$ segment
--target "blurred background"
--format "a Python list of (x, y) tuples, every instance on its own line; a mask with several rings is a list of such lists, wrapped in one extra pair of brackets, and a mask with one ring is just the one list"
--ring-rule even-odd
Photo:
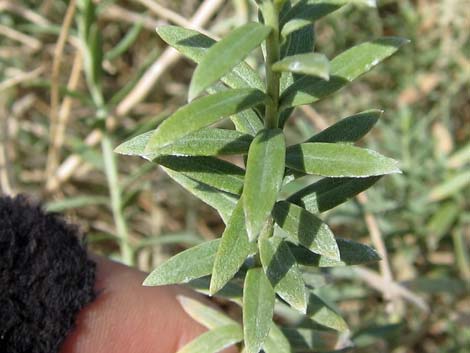
[[(25, 193), (45, 202), (48, 210), (66, 213), (68, 218), (80, 225), (91, 247), (97, 252), (148, 271), (178, 251), (220, 235), (225, 227), (216, 212), (196, 199), (167, 177), (157, 166), (137, 158), (113, 155), (112, 149), (129, 138), (153, 128), (186, 101), (189, 80), (195, 65), (167, 48), (155, 32), (155, 26), (170, 23), (199, 30), (216, 38), (222, 37), (233, 28), (257, 16), (254, 4), (248, 0), (95, 0), (96, 16), (88, 18), (97, 34), (86, 52), (80, 32), (80, 23), (86, 15), (80, 9), (80, 0), (0, 0), (0, 194)], [(470, 352), (470, 0), (378, 0), (376, 8), (350, 4), (316, 23), (316, 50), (325, 53), (329, 58), (360, 42), (384, 35), (404, 36), (412, 42), (390, 59), (339, 93), (314, 105), (297, 109), (286, 130), (288, 139), (295, 141), (321, 130), (343, 117), (372, 108), (384, 109), (384, 113), (377, 126), (362, 144), (400, 161), (403, 174), (387, 176), (364, 194), (323, 216), (337, 234), (375, 246), (385, 259), (379, 265), (326, 271), (320, 292), (344, 315), (352, 330), (348, 337), (357, 347), (353, 352)], [(327, 332), (319, 332), (314, 338), (314, 351), (327, 352), (339, 338)], [(96, 72), (88, 86), (84, 73), (87, 69)], [(255, 68), (261, 59), (255, 55), (249, 61)]]

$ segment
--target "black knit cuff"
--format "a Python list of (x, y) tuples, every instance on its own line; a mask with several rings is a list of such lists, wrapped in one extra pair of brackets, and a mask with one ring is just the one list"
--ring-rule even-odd
[(76, 226), (68, 224), (59, 215), (44, 212), (39, 205), (32, 204), (24, 197), (20, 196), (15, 198), (0, 197), (0, 351), (15, 353), (54, 353), (59, 352), (61, 345), (68, 334), (74, 326), (76, 316), (81, 309), (95, 298), (94, 284), (95, 280), (95, 263), (88, 258), (84, 241)]

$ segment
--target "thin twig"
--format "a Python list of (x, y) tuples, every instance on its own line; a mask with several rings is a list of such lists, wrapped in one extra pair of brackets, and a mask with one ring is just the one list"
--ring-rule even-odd
[[(379, 263), (380, 272), (383, 278), (385, 284), (393, 285), (394, 281), (390, 263), (387, 250), (383, 240), (382, 234), (380, 230), (379, 226), (375, 217), (371, 212), (364, 210), (364, 216), (367, 228), (372, 242), (378, 253), (382, 259)], [(387, 300), (391, 301), (396, 308), (396, 303), (394, 303), (396, 298), (397, 297), (393, 295), (393, 291), (383, 291), (384, 297)], [(367, 205), (368, 199), (365, 193), (360, 193), (362, 194), (357, 195), (357, 200), (363, 207)]]
[(35, 38), (27, 35), (23, 33), (4, 25), (0, 24), (0, 35), (3, 35), (11, 39), (21, 43), (29, 47), (35, 51), (39, 50), (42, 46), (41, 42)]
[(180, 26), (192, 29), (197, 30), (203, 33), (208, 34), (204, 29), (199, 26), (197, 26), (190, 20), (188, 20), (182, 16), (163, 6), (152, 0), (138, 0), (140, 3), (149, 9), (158, 16)]
[[(52, 135), (52, 125), (51, 128), (51, 144), (48, 153), (48, 159), (46, 172), (48, 176), (46, 180), (51, 180), (56, 171), (60, 157), (60, 151), (64, 142), (65, 130), (68, 120), (73, 102), (73, 98), (69, 96), (64, 98), (57, 116), (56, 127), (54, 128), (54, 132)], [(79, 82), (83, 61), (80, 52), (77, 52), (74, 61), (68, 84), (67, 89), (71, 91), (75, 90)]]
[(32, 80), (36, 78), (42, 74), (44, 70), (44, 68), (43, 67), (39, 67), (34, 70), (29, 72), (22, 72), (18, 74), (11, 78), (7, 79), (0, 83), (0, 92), (4, 90), (8, 89), (24, 82)]
[(51, 77), (51, 92), (50, 115), (50, 139), (51, 143), (49, 148), (46, 166), (46, 180), (50, 180), (58, 165), (58, 159), (57, 161), (58, 152), (53, 149), (56, 147), (54, 143), (56, 139), (58, 120), (58, 107), (60, 99), (60, 95), (59, 88), (60, 84), (59, 79), (63, 53), (67, 39), (70, 27), (72, 23), (76, 8), (76, 0), (71, 0), (69, 3), (54, 52)]
[(149, 16), (144, 15), (134, 12), (115, 4), (113, 4), (106, 7), (106, 11), (103, 12), (101, 16), (106, 19), (122, 21), (129, 23), (136, 23), (141, 22), (144, 27), (152, 31), (162, 23), (158, 21)]
[(13, 12), (23, 17), (33, 23), (42, 26), (46, 26), (51, 23), (45, 18), (41, 16), (37, 13), (31, 10), (9, 0), (0, 1), (0, 11), (8, 11)]
[(306, 115), (309, 119), (314, 125), (317, 129), (319, 131), (323, 130), (329, 127), (329, 124), (327, 120), (321, 115), (312, 107), (307, 105), (305, 105), (301, 107), (301, 109)]
[(356, 274), (365, 282), (371, 287), (381, 292), (384, 297), (390, 292), (394, 297), (400, 297), (416, 306), (426, 313), (430, 313), (430, 309), (426, 301), (402, 285), (396, 282), (389, 282), (384, 279), (383, 276), (378, 274), (371, 270), (360, 266), (356, 266), (352, 268)]

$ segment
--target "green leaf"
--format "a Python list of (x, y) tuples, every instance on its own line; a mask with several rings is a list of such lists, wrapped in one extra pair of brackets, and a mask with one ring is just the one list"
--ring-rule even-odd
[(204, 333), (180, 349), (177, 353), (217, 353), (230, 346), (243, 340), (243, 334), (239, 324), (233, 324), (231, 325), (223, 326)]
[(246, 231), (244, 211), (243, 210), (243, 202), (241, 198), (236, 206), (222, 236), (220, 244), (215, 258), (210, 288), (210, 294), (212, 295), (216, 293), (226, 285), (234, 276), (243, 264), (249, 255), (256, 253), (256, 245), (250, 242)]
[(270, 282), (261, 268), (251, 268), (247, 273), (244, 286), (243, 303), (243, 323), (245, 346), (247, 353), (258, 353), (260, 350), (268, 335), (272, 324), (272, 319), (274, 310), (275, 294)]
[(177, 298), (184, 310), (190, 317), (210, 330), (220, 327), (238, 323), (230, 318), (222, 312), (202, 303), (198, 300), (183, 296), (178, 296)]
[(210, 128), (204, 128), (193, 133), (189, 134), (169, 145), (158, 150), (157, 153), (145, 153), (145, 147), (154, 131), (147, 132), (131, 139), (118, 146), (115, 150), (116, 153), (127, 155), (138, 155), (151, 161), (159, 155), (194, 156), (212, 156), (225, 155), (246, 154), (253, 137), (233, 130)]
[(329, 80), (329, 62), (326, 56), (322, 54), (314, 53), (309, 53), (307, 54), (299, 54), (291, 56), (286, 57), (278, 62), (274, 63), (272, 67), (273, 71), (282, 72), (290, 72), (298, 74), (303, 74), (311, 76), (316, 76), (321, 78), (325, 80)]
[(364, 191), (376, 183), (382, 177), (378, 176), (362, 178), (325, 178), (306, 187), (298, 191), (289, 197), (287, 201), (298, 205), (312, 213), (318, 213), (326, 211), (335, 207), (345, 202), (351, 198)]
[(316, 142), (335, 143), (339, 142), (346, 143), (353, 143), (357, 141), (367, 134), (374, 126), (383, 113), (383, 110), (368, 110), (343, 119), (331, 126), (310, 138), (305, 142)]
[(256, 113), (251, 109), (249, 109), (238, 113), (230, 117), (230, 118), (235, 126), (236, 130), (242, 133), (247, 134), (254, 136), (264, 127), (263, 123)]
[(321, 325), (335, 330), (340, 332), (348, 330), (348, 326), (342, 317), (334, 310), (315, 294), (311, 293), (309, 297), (307, 312), (307, 316), (312, 320), (317, 323)]
[(287, 12), (281, 19), (281, 23), (282, 29), (281, 34), (284, 38), (290, 33), (312, 24), (319, 19), (338, 9), (351, 1), (352, 0), (301, 0)]
[(374, 249), (366, 245), (348, 240), (339, 238), (336, 239), (340, 254), (340, 260), (333, 260), (327, 257), (318, 255), (301, 246), (290, 244), (290, 249), (298, 264), (306, 266), (321, 267), (337, 267), (357, 265), (367, 264), (380, 261), (380, 257)]
[(192, 194), (197, 197), (210, 206), (216, 209), (225, 223), (227, 223), (231, 216), (232, 212), (238, 201), (238, 197), (239, 196), (220, 191), (220, 190), (192, 179), (182, 174), (163, 167), (161, 168), (175, 181)]
[(319, 218), (298, 206), (285, 201), (281, 201), (275, 204), (273, 212), (273, 217), (276, 223), (289, 235), (289, 239), (304, 246), (313, 252), (330, 258), (334, 260), (340, 260), (340, 255), (338, 247), (333, 234), (329, 227)]
[(189, 157), (167, 156), (161, 156), (155, 159), (155, 162), (167, 168), (181, 173), (195, 180), (220, 190), (235, 194), (240, 194), (243, 188), (245, 170), (229, 162), (212, 157)]
[(218, 121), (225, 117), (247, 109), (264, 102), (266, 95), (259, 90), (251, 89), (238, 89), (220, 92), (200, 98), (179, 109), (167, 119), (155, 130), (146, 147), (145, 152), (155, 152), (162, 148), (191, 133)]
[(306, 313), (307, 301), (307, 294), (305, 284), (303, 280), (302, 275), (297, 265), (295, 257), (292, 254), (288, 246), (280, 236), (274, 236), (266, 239), (264, 238), (259, 240), (259, 246), (261, 262), (264, 270), (274, 289), (277, 294), (293, 307), (303, 313)]
[(282, 183), (285, 165), (285, 141), (283, 132), (279, 129), (261, 130), (253, 141), (249, 149), (243, 194), (244, 196), (244, 206), (248, 235), (251, 241), (255, 240), (258, 236), (263, 226), (270, 214), (275, 202)]
[[(174, 26), (163, 26), (157, 28), (157, 32), (162, 39), (181, 53), (190, 59), (197, 63), (201, 62), (210, 47), (214, 45), (216, 41), (196, 31)], [(241, 62), (228, 74), (221, 78), (222, 82), (226, 83), (229, 87), (236, 88), (256, 88), (263, 91), (265, 89), (264, 84), (255, 70), (250, 67), (247, 63)]]
[(269, 334), (263, 346), (263, 351), (266, 353), (292, 353), (291, 345), (281, 330), (277, 326), (275, 323), (273, 323), (270, 330)]
[(365, 177), (390, 174), (395, 173), (400, 173), (398, 166), (398, 162), (371, 150), (343, 144), (319, 143), (305, 143), (292, 146), (287, 149), (286, 160), (286, 165), (293, 169), (304, 173), (324, 176), (329, 177)]
[(162, 264), (149, 274), (143, 283), (144, 286), (157, 286), (175, 284), (186, 283), (194, 279), (202, 277), (211, 274), (216, 252), (220, 242), (217, 238), (216, 240), (209, 241), (186, 250), (174, 256)]
[(193, 75), (189, 90), (189, 99), (190, 101), (196, 97), (206, 89), (230, 71), (234, 67), (238, 64), (254, 49), (264, 41), (271, 31), (271, 28), (258, 23), (249, 23), (236, 29), (223, 39), (209, 48), (200, 62)]
[(330, 80), (326, 81), (315, 77), (305, 76), (295, 82), (285, 90), (281, 97), (281, 110), (298, 105), (310, 104), (338, 90), (361, 75), (369, 71), (375, 66), (385, 59), (394, 54), (400, 47), (409, 42), (408, 40), (396, 37), (384, 37), (373, 41), (363, 43), (347, 50), (336, 57), (330, 63)]

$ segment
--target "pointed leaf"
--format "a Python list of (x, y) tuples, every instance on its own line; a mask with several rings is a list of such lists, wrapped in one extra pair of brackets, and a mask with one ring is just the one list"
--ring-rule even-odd
[(187, 135), (171, 144), (158, 150), (158, 153), (145, 153), (145, 147), (154, 131), (147, 132), (131, 139), (118, 146), (115, 150), (116, 153), (127, 155), (137, 155), (150, 160), (154, 159), (159, 155), (194, 156), (214, 156), (223, 155), (246, 154), (253, 137), (233, 130), (210, 128), (204, 128)]
[(290, 33), (304, 27), (312, 24), (319, 19), (338, 9), (351, 1), (352, 0), (304, 0), (299, 2), (288, 11), (281, 19), (281, 23), (282, 29), (281, 34), (284, 38)]
[(368, 110), (343, 119), (331, 126), (310, 138), (305, 142), (316, 142), (335, 143), (339, 142), (348, 143), (353, 143), (357, 141), (367, 134), (374, 126), (383, 113), (383, 110)]
[(193, 75), (189, 90), (189, 101), (197, 96), (227, 73), (243, 60), (249, 53), (264, 41), (271, 31), (271, 28), (258, 23), (250, 23), (236, 29), (223, 39), (209, 48), (200, 62)]
[(263, 268), (274, 289), (277, 294), (293, 307), (301, 312), (305, 313), (307, 305), (307, 294), (305, 284), (303, 280), (302, 275), (297, 265), (295, 257), (292, 254), (288, 246), (281, 237), (276, 236), (266, 239), (260, 239), (259, 244), (260, 256)]
[(342, 53), (333, 59), (330, 63), (330, 80), (326, 81), (315, 77), (305, 76), (295, 82), (285, 90), (281, 97), (281, 110), (298, 105), (310, 104), (338, 90), (361, 75), (369, 71), (375, 66), (385, 59), (394, 54), (398, 49), (409, 41), (402, 38), (394, 37), (384, 37), (373, 41), (360, 44)]
[(330, 258), (334, 260), (340, 260), (340, 253), (332, 232), (327, 225), (314, 215), (305, 210), (300, 207), (285, 201), (281, 201), (275, 204), (273, 212), (273, 217), (277, 224), (289, 235), (289, 239), (304, 246), (313, 252)]
[(189, 157), (167, 156), (156, 157), (155, 162), (165, 167), (183, 174), (195, 180), (220, 190), (235, 194), (240, 194), (243, 188), (245, 170), (229, 162), (212, 157)]
[[(264, 125), (261, 119), (256, 112), (252, 109), (248, 109), (237, 113), (230, 116), (230, 120), (232, 121), (235, 126), (236, 130), (249, 135), (254, 136), (264, 127)], [(222, 92), (230, 90), (221, 84), (217, 85), (214, 85), (207, 89), (208, 94), (213, 94), (218, 92)]]
[(341, 332), (345, 331), (349, 328), (343, 318), (320, 298), (311, 292), (309, 299), (307, 311), (307, 316), (312, 320), (324, 326)]
[(217, 353), (230, 346), (243, 340), (243, 334), (239, 324), (233, 324), (231, 325), (223, 326), (204, 333), (180, 349), (177, 353)]
[(243, 324), (245, 347), (248, 353), (258, 353), (265, 341), (270, 331), (274, 309), (275, 295), (274, 291), (267, 277), (261, 268), (251, 268), (247, 273), (244, 286), (243, 303)]
[(240, 199), (230, 219), (222, 236), (213, 267), (210, 289), (211, 296), (216, 293), (226, 285), (234, 276), (243, 264), (248, 256), (256, 252), (256, 245), (249, 242), (248, 236), (246, 230), (242, 199)]
[(143, 284), (145, 286), (159, 286), (164, 285), (186, 283), (194, 279), (202, 277), (211, 274), (216, 252), (220, 241), (218, 240), (209, 241), (186, 250), (174, 256), (158, 267), (148, 275)]
[(271, 129), (260, 131), (253, 141), (249, 150), (243, 195), (244, 195), (244, 207), (248, 234), (251, 241), (256, 239), (263, 226), (270, 214), (275, 202), (282, 183), (285, 165), (285, 141), (283, 132), (279, 129)]
[(345, 202), (351, 198), (364, 191), (376, 183), (382, 177), (378, 176), (362, 178), (325, 178), (302, 189), (290, 196), (287, 201), (298, 205), (312, 213), (318, 213), (326, 211), (335, 207)]
[(400, 173), (397, 161), (386, 157), (374, 151), (344, 144), (318, 143), (305, 143), (298, 145), (292, 146), (287, 149), (286, 160), (286, 165), (293, 169), (304, 173), (332, 177), (365, 177), (390, 174), (395, 173)]
[(291, 244), (289, 246), (292, 253), (299, 264), (307, 266), (320, 267), (337, 267), (357, 265), (367, 264), (379, 261), (381, 259), (377, 252), (372, 248), (366, 245), (348, 240), (339, 238), (336, 238), (340, 254), (340, 260), (336, 261), (326, 257), (315, 254), (304, 247)]
[(257, 114), (251, 109), (243, 111), (229, 117), (235, 126), (236, 130), (242, 133), (247, 134), (254, 136), (264, 127), (263, 123)]
[(163, 167), (161, 168), (175, 181), (192, 194), (197, 197), (210, 206), (216, 209), (225, 223), (227, 223), (231, 216), (232, 212), (238, 201), (238, 196), (236, 195), (227, 193), (213, 187), (194, 180), (182, 174)]
[[(314, 47), (315, 39), (314, 26), (309, 26), (296, 31), (288, 35), (284, 43), (281, 48), (281, 58), (292, 56), (299, 54), (307, 54), (312, 52)], [(283, 72), (281, 76), (280, 89), (281, 93), (295, 81), (304, 75), (294, 74), (290, 72)]]
[(151, 137), (146, 147), (145, 152), (157, 152), (159, 149), (171, 144), (181, 138), (228, 116), (247, 109), (264, 102), (266, 95), (259, 90), (251, 89), (239, 89), (224, 91), (200, 98), (179, 109), (159, 126)]
[(307, 54), (299, 54), (291, 56), (286, 57), (278, 62), (274, 63), (272, 67), (273, 71), (282, 72), (290, 72), (298, 74), (303, 74), (311, 76), (316, 76), (321, 78), (325, 80), (329, 80), (329, 62), (326, 56), (322, 54), (314, 53), (309, 53)]
[(273, 323), (270, 330), (269, 334), (263, 346), (263, 351), (266, 353), (292, 353), (291, 345), (288, 340), (284, 335), (280, 328), (274, 323)]
[(223, 326), (234, 324), (239, 325), (238, 323), (230, 318), (222, 312), (202, 303), (198, 300), (183, 296), (178, 296), (177, 298), (186, 313), (192, 318), (196, 321), (210, 330)]
[[(214, 45), (216, 41), (196, 31), (174, 26), (163, 26), (157, 28), (157, 32), (163, 40), (187, 57), (197, 63), (201, 62), (210, 47)], [(246, 62), (241, 62), (230, 72), (220, 79), (230, 87), (235, 88), (256, 88), (260, 90), (265, 90), (264, 84), (258, 74)]]

